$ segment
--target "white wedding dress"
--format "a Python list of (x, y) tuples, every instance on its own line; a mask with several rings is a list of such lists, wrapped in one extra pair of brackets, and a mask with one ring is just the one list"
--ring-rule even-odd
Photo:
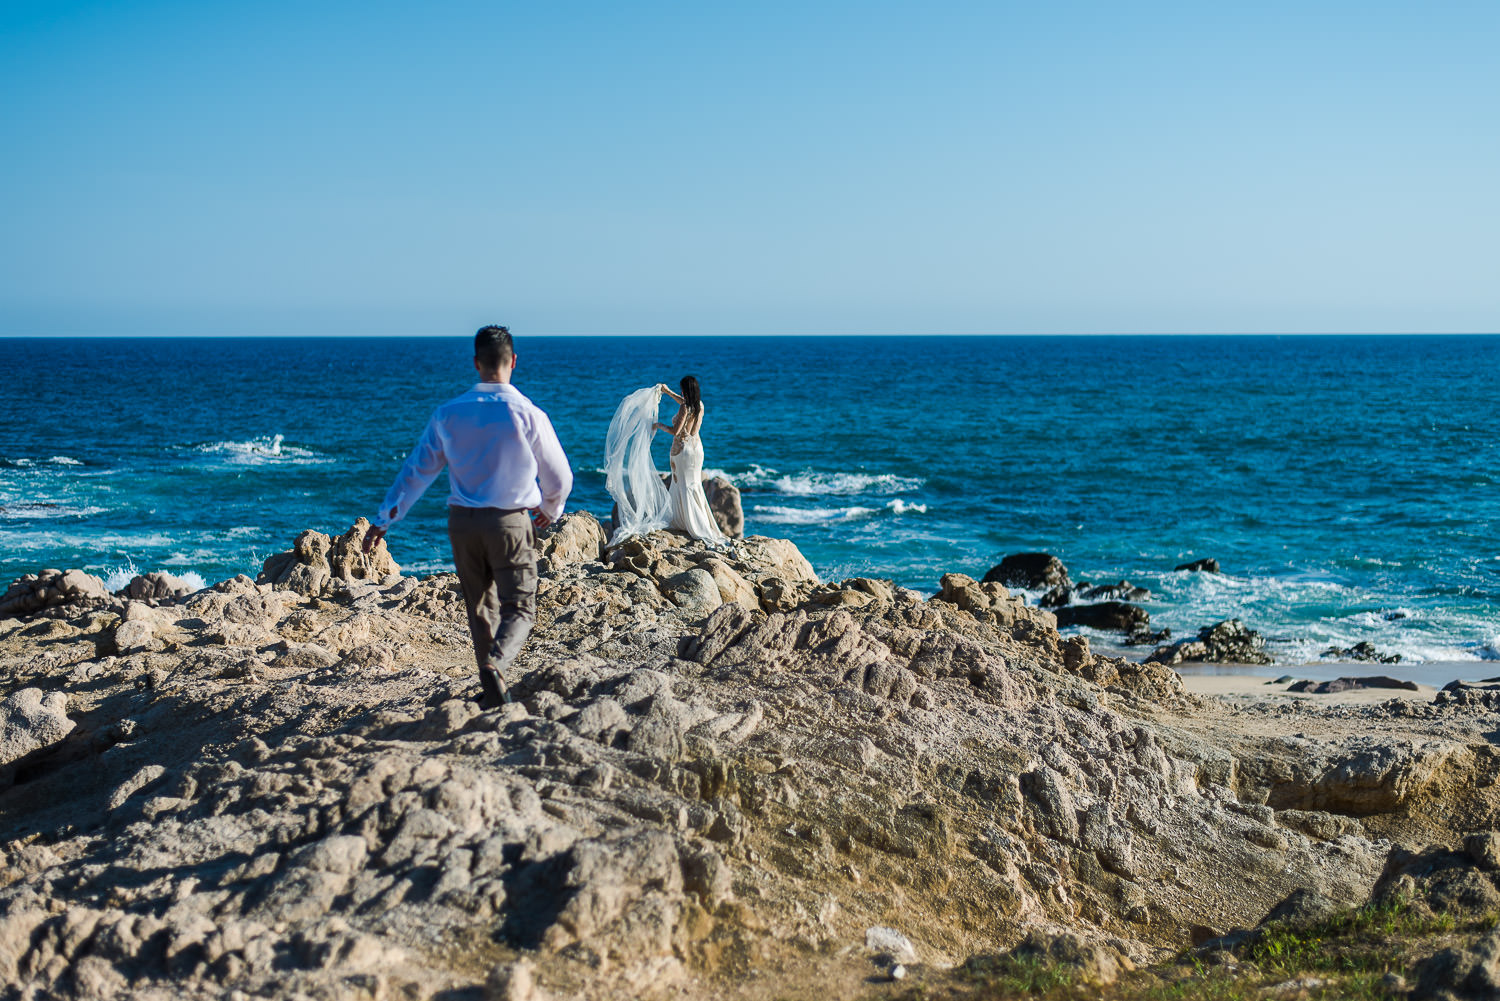
[(664, 528), (673, 528), (705, 542), (720, 543), (727, 541), (715, 521), (702, 487), (703, 449), (700, 434), (703, 412), (686, 417), (683, 432), (675, 437), (670, 461), (672, 473), (670, 489), (664, 487), (649, 450), (658, 416), (661, 389), (652, 387), (631, 392), (619, 405), (610, 426), (606, 442), (605, 468), (607, 489), (616, 504), (615, 526), (608, 544), (613, 546), (632, 536)]

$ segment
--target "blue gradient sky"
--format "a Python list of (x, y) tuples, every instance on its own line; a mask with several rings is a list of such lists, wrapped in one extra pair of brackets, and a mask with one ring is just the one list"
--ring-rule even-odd
[(0, 333), (448, 333), (494, 319), (524, 333), (910, 333), (1500, 330), (1500, 62), (1500, 3), (1169, 3), (549, 3), (7, 2), (0, 6)]

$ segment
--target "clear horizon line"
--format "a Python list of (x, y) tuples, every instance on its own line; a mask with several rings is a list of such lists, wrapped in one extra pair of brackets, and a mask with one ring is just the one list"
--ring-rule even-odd
[[(513, 332), (518, 338), (618, 338), (641, 337), (679, 338), (771, 338), (794, 337), (826, 338), (863, 337), (898, 338), (949, 337), (974, 338), (1031, 337), (1437, 337), (1479, 337), (1500, 336), (1500, 330), (1310, 331), (1083, 331), (1041, 332), (834, 332), (683, 333)], [(468, 337), (473, 335), (465, 330), (450, 333), (322, 332), (241, 333), (94, 333), (0, 334), (0, 340), (130, 339), (283, 339), (287, 338), (368, 339)]]

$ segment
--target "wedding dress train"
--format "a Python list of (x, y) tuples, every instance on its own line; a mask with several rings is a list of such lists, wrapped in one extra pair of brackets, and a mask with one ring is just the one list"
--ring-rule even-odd
[(672, 474), (670, 491), (663, 485), (650, 451), (661, 393), (658, 387), (648, 387), (629, 394), (618, 406), (607, 434), (605, 461), (606, 487), (616, 506), (614, 528), (608, 543), (611, 547), (634, 535), (671, 527), (703, 541), (718, 543), (726, 541), (713, 516), (702, 487), (703, 447), (697, 431), (675, 438), (671, 464)]

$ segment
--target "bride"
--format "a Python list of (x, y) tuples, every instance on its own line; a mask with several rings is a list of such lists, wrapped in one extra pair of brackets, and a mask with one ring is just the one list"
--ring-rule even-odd
[[(633, 392), (621, 402), (610, 425), (606, 445), (606, 486), (618, 506), (610, 546), (631, 536), (670, 526), (694, 538), (715, 544), (727, 541), (717, 526), (701, 484), (704, 453), (699, 433), (705, 414), (697, 379), (690, 375), (681, 379), (681, 396), (662, 383)], [(650, 443), (656, 429), (673, 434), (670, 462), (672, 475), (670, 490), (663, 487), (650, 452)], [(679, 409), (670, 426), (657, 421), (658, 404), (663, 391), (679, 403)]]

